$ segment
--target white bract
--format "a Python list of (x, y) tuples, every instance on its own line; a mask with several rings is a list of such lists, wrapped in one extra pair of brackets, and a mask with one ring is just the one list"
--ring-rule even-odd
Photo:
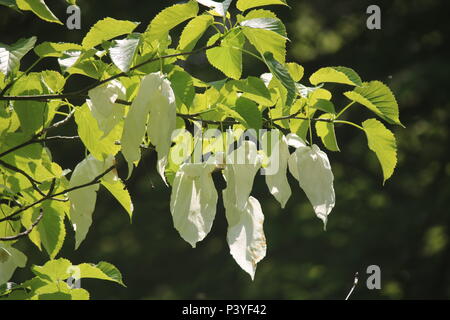
[[(95, 206), (99, 185), (95, 184), (72, 191), (68, 193), (70, 204), (70, 216), (75, 232), (75, 238), (76, 242), (75, 247), (78, 248), (82, 241), (85, 239), (90, 227), (92, 223), (92, 216)], [(80, 186), (89, 183), (108, 169), (114, 165), (114, 157), (110, 156), (104, 161), (99, 161), (90, 155), (78, 164), (73, 171), (69, 184), (69, 188)], [(109, 182), (115, 181), (119, 180), (115, 171), (109, 172), (104, 178)]]
[(121, 141), (122, 149), (123, 154), (128, 163), (130, 177), (133, 165), (139, 161), (141, 156), (140, 147), (144, 137), (147, 126), (147, 132), (151, 142), (156, 148), (158, 155), (158, 171), (165, 182), (164, 170), (167, 164), (167, 159), (170, 148), (172, 134), (176, 127), (176, 107), (175, 96), (170, 83), (161, 72), (146, 75), (141, 82), (140, 88), (138, 93), (132, 104), (125, 120), (123, 133)]
[(173, 218), (174, 225), (183, 239), (189, 243), (195, 248), (197, 242), (203, 240), (210, 231), (215, 217), (218, 196), (212, 178), (211, 174), (215, 167), (215, 164), (182, 164), (176, 174), (173, 185), (170, 207)]
[(93, 116), (97, 121), (99, 128), (104, 132), (104, 136), (108, 135), (111, 130), (123, 119), (125, 112), (124, 106), (114, 103), (119, 99), (125, 100), (126, 94), (126, 89), (119, 81), (114, 80), (105, 85), (97, 87), (89, 91), (89, 99), (86, 100), (88, 106)]
[(223, 172), (224, 177), (227, 182), (227, 187), (224, 191), (228, 194), (228, 198), (235, 203), (236, 207), (240, 210), (244, 209), (253, 186), (254, 179), (256, 174), (261, 167), (262, 163), (262, 156), (259, 154), (255, 143), (251, 141), (244, 141), (241, 146), (226, 156), (226, 166)]
[(22, 252), (10, 246), (0, 243), (0, 285), (2, 285), (9, 281), (15, 271), (17, 267), (23, 268), (26, 264), (27, 258)]
[(283, 209), (291, 195), (291, 189), (287, 179), (287, 174), (288, 160), (290, 156), (287, 139), (279, 130), (275, 129), (264, 134), (261, 139), (263, 149), (268, 157), (268, 162), (265, 171), (265, 175), (266, 183), (271, 193), (277, 200)]
[(228, 224), (228, 231), (227, 238), (232, 256), (243, 270), (250, 274), (253, 280), (257, 263), (264, 258), (266, 251), (266, 243), (263, 230), (263, 224), (264, 218), (260, 204), (256, 199), (250, 196), (255, 175), (261, 166), (262, 158), (257, 152), (256, 145), (250, 141), (244, 141), (241, 146), (226, 157), (226, 164), (223, 175), (227, 183), (227, 187), (223, 192), (223, 198)]
[(303, 143), (300, 138), (296, 139), (294, 136), (290, 136), (290, 141), (294, 146), (298, 146), (296, 150), (289, 159), (289, 169), (292, 174), (299, 182), (300, 186), (304, 191), (312, 205), (318, 218), (324, 222), (325, 229), (328, 216), (335, 204), (335, 194), (333, 186), (334, 177), (331, 168), (327, 155), (316, 145), (310, 147)]
[(225, 190), (223, 194), (228, 224), (227, 240), (230, 248), (230, 253), (241, 268), (245, 271), (254, 279), (257, 263), (265, 257), (267, 245), (263, 229), (264, 217), (260, 204), (256, 198), (249, 197), (243, 209), (240, 211), (228, 197)]
[(230, 5), (233, 0), (225, 0), (222, 2), (218, 2), (210, 0), (195, 0), (199, 3), (210, 8), (215, 11), (215, 12), (221, 16), (226, 16), (228, 9)]

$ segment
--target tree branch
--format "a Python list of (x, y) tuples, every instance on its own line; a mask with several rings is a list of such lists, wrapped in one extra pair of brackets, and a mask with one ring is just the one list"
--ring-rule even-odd
[(0, 241), (8, 242), (9, 241), (14, 241), (26, 236), (32, 232), (33, 230), (39, 223), (43, 217), (43, 210), (41, 207), (40, 212), (40, 213), (36, 220), (33, 223), (30, 228), (21, 233), (18, 234), (14, 236), (7, 237), (1, 238), (0, 236)]
[(131, 68), (130, 68), (128, 72), (122, 72), (100, 81), (75, 92), (65, 94), (61, 94), (35, 95), (13, 96), (0, 96), (0, 101), (22, 101), (26, 100), (31, 101), (42, 101), (56, 99), (84, 98), (85, 98), (88, 91), (109, 82), (113, 80), (121, 77), (128, 76), (128, 73), (137, 69), (147, 64), (163, 59), (196, 54), (196, 53), (206, 51), (215, 47), (219, 46), (219, 42), (216, 42), (215, 44), (208, 46), (192, 51), (188, 52), (184, 52), (157, 57), (153, 57)]
[(93, 185), (98, 184), (103, 177), (117, 167), (114, 165), (99, 175), (89, 182), (81, 185), (66, 189), (58, 193), (52, 194), (54, 186), (54, 182), (52, 183), (53, 187), (50, 188), (50, 192), (42, 198), (34, 202), (19, 209), (13, 213), (5, 217), (0, 219), (0, 222), (2, 222), (14, 219), (18, 215), (23, 212), (47, 200), (51, 200), (55, 197), (63, 195), (69, 192), (73, 191)]
[(38, 184), (40, 184), (42, 183), (34, 179), (28, 174), (24, 171), (20, 169), (1, 160), (0, 161), (0, 165), (10, 170), (20, 174), (26, 177), (29, 182), (30, 182), (34, 190), (36, 190), (41, 196), (45, 196), (45, 194), (39, 189)]

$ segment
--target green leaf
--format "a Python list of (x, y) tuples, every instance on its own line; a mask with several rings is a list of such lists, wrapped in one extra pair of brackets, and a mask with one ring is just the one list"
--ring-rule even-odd
[(333, 103), (331, 101), (324, 99), (318, 99), (316, 103), (315, 103), (313, 107), (318, 110), (324, 111), (324, 112), (332, 114), (336, 114), (335, 108)]
[(72, 264), (69, 260), (61, 258), (56, 260), (51, 260), (46, 263), (42, 266), (32, 266), (31, 271), (37, 276), (43, 280), (50, 282), (55, 282), (62, 281), (67, 279), (71, 276), (72, 270)]
[(248, 129), (254, 129), (258, 130), (262, 128), (262, 116), (261, 112), (258, 108), (257, 104), (250, 100), (243, 97), (237, 98), (235, 110), (240, 114), (245, 121), (244, 126)]
[(27, 39), (21, 39), (12, 45), (8, 45), (0, 43), (0, 71), (6, 76), (10, 75), (14, 71), (19, 68), (19, 64), (22, 57), (26, 55), (34, 46), (36, 42), (37, 38), (36, 37), (32, 37)]
[(396, 124), (404, 127), (399, 118), (399, 111), (397, 102), (391, 90), (386, 85), (379, 81), (372, 81), (368, 83), (364, 83), (364, 86), (360, 88), (356, 88), (352, 91), (346, 92), (343, 94), (351, 100), (359, 103), (365, 106), (384, 120), (391, 124)]
[[(220, 46), (207, 50), (206, 53), (209, 63), (224, 73), (227, 77), (235, 79), (240, 79), (242, 72), (242, 50), (245, 40), (240, 30), (234, 29), (224, 38), (222, 40)], [(220, 37), (219, 33), (209, 38), (208, 45), (213, 45)]]
[(71, 43), (61, 43), (47, 42), (43, 42), (34, 48), (34, 52), (40, 57), (42, 58), (47, 57), (61, 57), (65, 51), (74, 50), (78, 50), (78, 51), (82, 50), (82, 46), (77, 44)]
[(170, 75), (169, 79), (172, 85), (173, 90), (175, 94), (177, 106), (178, 108), (183, 104), (188, 107), (190, 107), (192, 103), (195, 96), (195, 89), (193, 85), (193, 81), (192, 76), (188, 73), (184, 71), (180, 70), (176, 70)]
[(179, 45), (177, 49), (183, 52), (188, 52), (193, 50), (198, 41), (203, 35), (208, 28), (213, 24), (214, 20), (213, 16), (207, 15), (202, 15), (196, 17), (189, 22), (184, 29), (180, 37)]
[(27, 11), (31, 11), (43, 20), (54, 23), (63, 24), (52, 12), (47, 6), (43, 0), (16, 0), (17, 6), (22, 10)]
[(199, 8), (197, 2), (192, 0), (187, 3), (183, 4), (177, 4), (170, 7), (166, 8), (159, 13), (151, 22), (146, 31), (145, 36), (146, 40), (150, 42), (156, 40), (166, 37), (169, 31), (181, 23), (194, 17), (198, 14)]
[(18, 11), (18, 8), (15, 0), (0, 0), (0, 5), (5, 6)]
[(10, 280), (15, 271), (17, 267), (23, 268), (26, 264), (27, 258), (22, 252), (8, 245), (0, 243), (0, 285), (2, 285)]
[(138, 47), (140, 43), (140, 34), (132, 34), (125, 39), (113, 41), (111, 48), (109, 48), (109, 52), (111, 59), (116, 66), (123, 72), (128, 72), (132, 64), (136, 54)]
[(244, 11), (253, 8), (262, 6), (275, 5), (283, 5), (288, 6), (286, 1), (284, 0), (238, 0), (236, 5), (237, 7), (240, 11)]
[(134, 209), (132, 201), (129, 193), (125, 186), (121, 180), (118, 180), (114, 182), (104, 181), (101, 182), (104, 187), (110, 192), (123, 207), (127, 212), (131, 220), (133, 212)]
[(39, 234), (40, 239), (42, 244), (48, 253), (50, 257), (50, 259), (54, 259), (61, 249), (65, 239), (66, 231), (64, 221), (65, 213), (69, 208), (63, 204), (55, 201), (47, 202), (42, 206), (43, 213), (43, 217), (36, 229)]
[(269, 90), (261, 79), (256, 77), (248, 77), (247, 79), (238, 81), (233, 81), (232, 83), (235, 87), (239, 91), (243, 92), (243, 97), (250, 99), (262, 105), (267, 106), (274, 105), (271, 99), (271, 95)]
[(270, 71), (280, 82), (287, 91), (287, 95), (286, 104), (287, 106), (291, 106), (293, 102), (296, 95), (296, 86), (294, 81), (291, 77), (288, 70), (282, 64), (275, 60), (271, 52), (265, 52), (264, 55), (264, 59)]
[[(340, 151), (340, 150), (338, 146), (336, 137), (335, 133), (334, 124), (331, 122), (316, 121), (316, 129), (317, 135), (321, 138), (324, 145), (328, 150), (333, 151)], [(329, 114), (324, 114), (319, 117), (319, 119), (333, 119), (334, 115), (327, 113)]]
[[(45, 102), (31, 101), (14, 101), (14, 108), (20, 121), (22, 131), (27, 134), (31, 135), (42, 129), (45, 124), (48, 123), (49, 117), (49, 109)], [(31, 73), (22, 77), (15, 83), (11, 90), (11, 95), (37, 95), (46, 93), (50, 93), (42, 81), (42, 74), (38, 73)]]
[(243, 26), (242, 31), (248, 40), (256, 49), (261, 55), (265, 54), (266, 52), (270, 52), (274, 55), (275, 59), (282, 63), (286, 62), (285, 61), (286, 51), (286, 44), (287, 38), (271, 30), (261, 29)]
[(97, 22), (90, 30), (84, 38), (82, 42), (82, 46), (87, 49), (89, 49), (101, 44), (105, 41), (110, 40), (116, 37), (133, 32), (135, 28), (140, 24), (140, 23), (123, 20), (117, 20), (109, 17), (104, 19)]
[[(98, 160), (102, 160), (111, 155), (117, 154), (121, 146), (116, 144), (116, 141), (120, 141), (123, 127), (123, 122), (120, 123), (112, 129), (110, 133), (104, 137), (104, 132), (99, 129), (97, 121), (92, 115), (90, 110), (87, 104), (85, 104), (81, 107), (77, 108), (75, 115), (75, 119), (78, 129), (78, 133), (83, 143), (92, 155)], [(121, 105), (116, 107), (122, 107)]]
[(383, 173), (384, 178), (383, 183), (392, 176), (397, 163), (397, 151), (396, 140), (394, 134), (389, 130), (379, 121), (375, 119), (369, 119), (362, 123), (362, 124), (368, 140), (368, 145), (370, 149), (375, 153), (381, 165)]
[(292, 63), (287, 63), (286, 66), (292, 78), (295, 82), (299, 82), (303, 77), (304, 73), (304, 68), (300, 65), (296, 63), (290, 62)]
[(309, 80), (310, 80), (311, 84), (316, 85), (322, 83), (328, 83), (326, 82), (346, 84), (354, 86), (362, 86), (362, 81), (358, 74), (353, 70), (349, 68), (345, 67), (325, 67), (327, 68), (322, 68), (317, 71), (311, 76)]
[(90, 278), (103, 280), (112, 281), (117, 283), (125, 287), (124, 282), (123, 284), (122, 276), (119, 270), (113, 265), (109, 263), (105, 262), (101, 262), (96, 265), (85, 263), (78, 265), (80, 272), (80, 278)]

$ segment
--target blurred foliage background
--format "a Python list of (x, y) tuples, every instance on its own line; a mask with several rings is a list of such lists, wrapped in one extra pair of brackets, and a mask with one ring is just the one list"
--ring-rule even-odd
[[(73, 233), (69, 231), (69, 239), (60, 255), (69, 258), (73, 263), (107, 261), (114, 264), (122, 271), (127, 288), (94, 280), (84, 280), (81, 285), (90, 291), (93, 299), (344, 299), (352, 284), (355, 272), (360, 271), (360, 280), (352, 299), (450, 299), (450, 253), (449, 238), (450, 216), (447, 204), (450, 195), (449, 126), (450, 104), (447, 78), (450, 73), (448, 8), (446, 0), (397, 0), (387, 1), (345, 0), (290, 0), (291, 8), (272, 7), (287, 25), (290, 37), (288, 61), (298, 62), (305, 67), (306, 73), (303, 83), (307, 85), (307, 77), (319, 67), (340, 65), (354, 68), (364, 80), (380, 80), (388, 84), (397, 96), (405, 129), (394, 128), (398, 141), (398, 167), (394, 175), (383, 188), (381, 170), (374, 154), (368, 151), (364, 135), (351, 127), (338, 127), (337, 133), (342, 153), (328, 153), (336, 179), (337, 204), (331, 215), (326, 233), (297, 183), (292, 178), (293, 195), (284, 211), (269, 194), (262, 175), (257, 177), (253, 195), (261, 201), (265, 217), (265, 231), (268, 242), (267, 257), (259, 264), (254, 283), (237, 265), (229, 254), (226, 239), (226, 222), (221, 202), (211, 234), (194, 249), (181, 239), (173, 227), (169, 207), (170, 190), (164, 186), (156, 173), (154, 156), (148, 154), (127, 184), (134, 199), (135, 211), (132, 225), (123, 209), (105, 192), (100, 193), (91, 231), (79, 250), (73, 252)], [(31, 14), (20, 14), (6, 8), (0, 8), (0, 42), (13, 43), (20, 37), (38, 36), (39, 42), (46, 41), (80, 42), (93, 23), (107, 16), (141, 22), (141, 32), (158, 11), (176, 1), (79, 1), (82, 12), (82, 30), (69, 31), (65, 27), (43, 22)], [(67, 168), (73, 168), (85, 155), (80, 143), (50, 144), (55, 160)], [(186, 67), (195, 75), (207, 81), (224, 78), (220, 73), (212, 73), (203, 54), (190, 57)], [(376, 3), (382, 8), (382, 29), (373, 31), (366, 28), (366, 8)], [(382, 273), (382, 289), (369, 291), (366, 287), (366, 267), (373, 264), (379, 265)], [(33, 265), (44, 263), (46, 259), (32, 244), (21, 243)], [(256, 60), (246, 57), (246, 73), (258, 75), (267, 71)], [(360, 121), (371, 116), (363, 107), (352, 107), (348, 117)], [(46, 2), (62, 20), (66, 16), (64, 0)], [(85, 86), (87, 81), (73, 76), (68, 85), (74, 89)], [(28, 269), (16, 271), (14, 280), (19, 282), (31, 277)], [(343, 106), (345, 101), (337, 90), (333, 101), (338, 106)], [(48, 60), (38, 68), (57, 68), (56, 61)], [(35, 58), (31, 53), (24, 61), (24, 67), (30, 65)]]

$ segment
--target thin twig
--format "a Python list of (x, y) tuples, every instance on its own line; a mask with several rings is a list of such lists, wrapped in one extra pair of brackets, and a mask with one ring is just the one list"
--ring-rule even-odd
[(51, 200), (56, 197), (59, 196), (63, 195), (69, 192), (73, 191), (93, 185), (100, 183), (100, 180), (107, 174), (115, 168), (116, 168), (116, 165), (114, 165), (108, 169), (104, 172), (96, 177), (90, 182), (81, 185), (66, 189), (62, 191), (55, 194), (48, 194), (42, 198), (30, 204), (19, 209), (13, 213), (5, 217), (0, 219), (0, 222), (5, 222), (3, 221), (11, 220), (21, 213), (47, 200)]
[(38, 185), (42, 183), (34, 179), (28, 174), (24, 171), (20, 169), (1, 160), (0, 161), (0, 165), (10, 170), (20, 174), (27, 178), (27, 179), (31, 184), (34, 190), (36, 190), (41, 196), (45, 196), (45, 194), (39, 189)]
[(21, 233), (17, 234), (18, 235), (8, 237), (0, 238), (0, 241), (4, 241), (6, 242), (10, 241), (14, 241), (26, 236), (32, 232), (33, 230), (39, 223), (43, 217), (43, 214), (44, 212), (42, 208), (40, 209), (40, 213), (36, 220), (33, 223), (30, 228)]
[(345, 299), (346, 300), (348, 300), (352, 294), (358, 283), (358, 272), (356, 272), (353, 285)]

